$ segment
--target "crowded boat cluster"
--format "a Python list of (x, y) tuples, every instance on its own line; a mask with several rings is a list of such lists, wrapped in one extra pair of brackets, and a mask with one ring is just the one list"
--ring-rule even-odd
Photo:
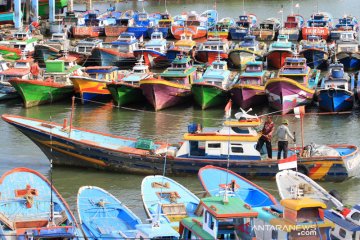
[[(4, 35), (4, 39), (0, 42), (0, 52), (2, 56), (0, 74), (1, 91), (0, 99), (7, 99), (22, 96), (25, 108), (66, 98), (76, 93), (83, 102), (111, 98), (118, 107), (137, 102), (144, 105), (147, 101), (156, 111), (171, 107), (191, 100), (203, 109), (225, 105), (230, 98), (233, 103), (245, 109), (265, 104), (285, 114), (291, 111), (298, 106), (316, 103), (322, 111), (329, 112), (348, 111), (352, 109), (355, 99), (360, 93), (360, 79), (357, 72), (360, 66), (359, 44), (357, 39), (358, 21), (354, 16), (345, 16), (335, 21), (330, 14), (323, 12), (316, 12), (306, 21), (298, 14), (290, 14), (283, 23), (274, 17), (259, 22), (254, 14), (242, 14), (236, 21), (229, 17), (218, 20), (217, 10), (208, 10), (200, 14), (189, 12), (172, 17), (167, 11), (163, 13), (149, 14), (145, 11), (131, 11), (118, 12), (113, 8), (102, 14), (95, 11), (88, 11), (84, 13), (68, 12), (54, 24), (50, 26), (51, 39), (32, 35), (38, 32), (39, 24), (34, 22), (24, 29), (15, 31), (12, 36)], [(99, 39), (101, 35), (117, 38), (111, 41)], [(323, 75), (320, 70), (327, 70)]]
[(42, 174), (27, 168), (15, 168), (5, 173), (0, 179), (1, 198), (0, 203), (1, 213), (0, 217), (1, 225), (0, 231), (2, 239), (144, 239), (241, 239), (245, 240), (290, 239), (323, 239), (354, 240), (360, 238), (360, 205), (349, 208), (340, 201), (336, 192), (330, 193), (305, 175), (291, 170), (283, 170), (276, 175), (276, 179), (281, 201), (267, 191), (243, 177), (227, 169), (209, 165), (199, 169), (198, 176), (204, 191), (199, 193), (206, 197), (200, 198), (174, 180), (162, 175), (148, 176), (143, 179), (141, 185), (141, 198), (150, 223), (144, 223), (118, 199), (104, 189), (94, 186), (82, 186), (77, 192), (77, 207), (78, 218), (76, 219), (66, 202), (52, 184)]

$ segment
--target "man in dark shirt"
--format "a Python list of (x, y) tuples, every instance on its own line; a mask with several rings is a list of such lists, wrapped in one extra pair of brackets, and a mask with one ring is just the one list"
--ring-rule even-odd
[(272, 136), (274, 129), (274, 124), (271, 116), (267, 116), (267, 119), (261, 132), (262, 136), (259, 139), (256, 146), (256, 148), (260, 153), (261, 148), (262, 148), (264, 143), (266, 144), (267, 154), (268, 154), (268, 158), (272, 159), (272, 147), (271, 142)]
[(189, 51), (189, 55), (191, 59), (193, 65), (196, 61), (196, 57), (195, 59), (196, 53), (196, 46), (192, 46), (194, 47)]

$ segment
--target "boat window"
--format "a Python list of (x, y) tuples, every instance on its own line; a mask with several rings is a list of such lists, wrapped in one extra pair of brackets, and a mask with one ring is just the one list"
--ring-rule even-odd
[(232, 147), (231, 149), (232, 153), (243, 153), (244, 152), (242, 147)]
[(351, 215), (351, 218), (356, 221), (360, 221), (360, 213), (359, 212), (355, 212), (355, 213)]
[(217, 50), (217, 46), (211, 46), (211, 50)]
[(17, 68), (28, 68), (29, 67), (27, 62), (16, 62), (14, 67)]
[(85, 47), (78, 47), (78, 51), (81, 52), (85, 52)]
[(242, 134), (248, 134), (249, 132), (249, 130), (248, 129), (244, 129), (237, 127), (232, 127), (232, 130), (237, 133)]
[(278, 231), (274, 229), (273, 229), (271, 233), (271, 239), (273, 240), (277, 240), (278, 238)]
[(345, 230), (342, 228), (340, 228), (339, 231), (339, 236), (343, 238), (344, 239), (345, 239), (347, 234), (346, 235), (346, 230)]
[(208, 145), (208, 148), (220, 148), (221, 146), (221, 144), (219, 143), (208, 143), (207, 147)]
[(214, 220), (212, 216), (212, 215), (209, 214), (209, 216), (208, 227), (213, 230), (214, 226)]
[(19, 44), (15, 44), (14, 47), (14, 48), (23, 49), (21, 50), (25, 49), (26, 45)]

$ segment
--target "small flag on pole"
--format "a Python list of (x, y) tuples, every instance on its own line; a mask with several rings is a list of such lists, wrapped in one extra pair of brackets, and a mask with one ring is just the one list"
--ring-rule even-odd
[(298, 106), (300, 107), (295, 107), (294, 110), (295, 118), (300, 118), (304, 116), (305, 112), (305, 106)]
[(297, 155), (295, 154), (287, 158), (279, 160), (278, 162), (278, 166), (279, 170), (283, 170), (288, 169), (297, 168)]
[(225, 118), (230, 118), (231, 116), (231, 112), (232, 102), (230, 99), (229, 101), (225, 107)]
[(144, 40), (144, 39), (142, 34), (140, 38), (139, 37), (139, 41), (141, 44)]

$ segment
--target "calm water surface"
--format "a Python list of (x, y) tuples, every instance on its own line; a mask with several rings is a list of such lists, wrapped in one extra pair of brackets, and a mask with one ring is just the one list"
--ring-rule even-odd
[[(135, 111), (113, 108), (110, 104), (106, 105), (89, 104), (85, 105), (77, 104), (74, 119), (74, 125), (80, 127), (109, 133), (134, 137), (143, 137), (172, 142), (178, 142), (187, 128), (188, 123), (196, 121), (207, 127), (220, 127), (223, 115), (223, 108), (202, 111), (192, 106), (186, 106), (174, 108), (157, 113), (145, 111)], [(104, 188), (120, 199), (142, 218), (146, 218), (141, 202), (140, 185), (144, 176), (124, 174), (109, 173), (86, 169), (76, 169), (55, 167), (53, 173), (54, 183), (56, 187), (69, 203), (74, 210), (78, 188), (84, 185), (94, 185)], [(306, 145), (312, 142), (319, 144), (332, 143), (346, 143), (360, 146), (360, 114), (359, 107), (355, 105), (353, 114), (339, 115), (307, 115), (304, 121), (305, 129), (304, 137)], [(14, 128), (0, 120), (0, 144), (2, 148), (0, 154), (0, 174), (14, 167), (27, 167), (35, 169), (48, 176), (49, 172), (49, 162), (43, 153), (27, 138)], [(0, 114), (7, 113), (47, 120), (51, 119), (61, 123), (65, 117), (70, 117), (70, 101), (27, 109), (23, 108), (19, 100), (0, 103)], [(283, 4), (285, 14), (290, 12), (289, 1), (268, 1), (245, 1), (246, 12), (256, 13), (259, 19), (275, 16), (280, 17), (279, 10)], [(330, 1), (319, 0), (319, 10), (331, 12), (336, 18), (345, 14), (357, 15), (360, 8), (360, 1), (356, 0)], [(339, 191), (347, 203), (354, 204), (359, 202), (360, 190), (360, 179), (351, 179), (341, 183), (320, 183), (329, 190), (334, 189)], [(167, 1), (167, 9), (174, 15), (184, 11), (195, 10), (199, 12), (212, 8), (214, 1), (191, 0), (193, 1)], [(236, 17), (242, 13), (242, 1), (237, 0), (223, 1), (217, 0), (217, 7), (221, 17), (231, 16)], [(176, 177), (175, 179), (193, 191), (199, 194), (202, 190), (196, 176), (189, 177)], [(300, 8), (296, 9), (306, 18), (316, 9), (315, 1), (300, 1)], [(143, 3), (147, 12), (164, 11), (164, 1), (148, 1)], [(142, 3), (129, 1), (117, 4), (118, 10), (133, 9), (142, 9)], [(276, 185), (273, 180), (255, 182), (277, 196)], [(296, 131), (299, 137), (299, 121), (292, 117), (287, 117), (290, 121), (290, 128)], [(104, 10), (109, 6), (105, 4), (94, 4), (94, 8)], [(268, 111), (265, 107), (253, 111), (259, 115)], [(280, 124), (282, 118), (276, 116), (275, 121)], [(149, 109), (149, 107), (133, 106), (139, 109)], [(83, 6), (77, 5), (78, 10)]]

